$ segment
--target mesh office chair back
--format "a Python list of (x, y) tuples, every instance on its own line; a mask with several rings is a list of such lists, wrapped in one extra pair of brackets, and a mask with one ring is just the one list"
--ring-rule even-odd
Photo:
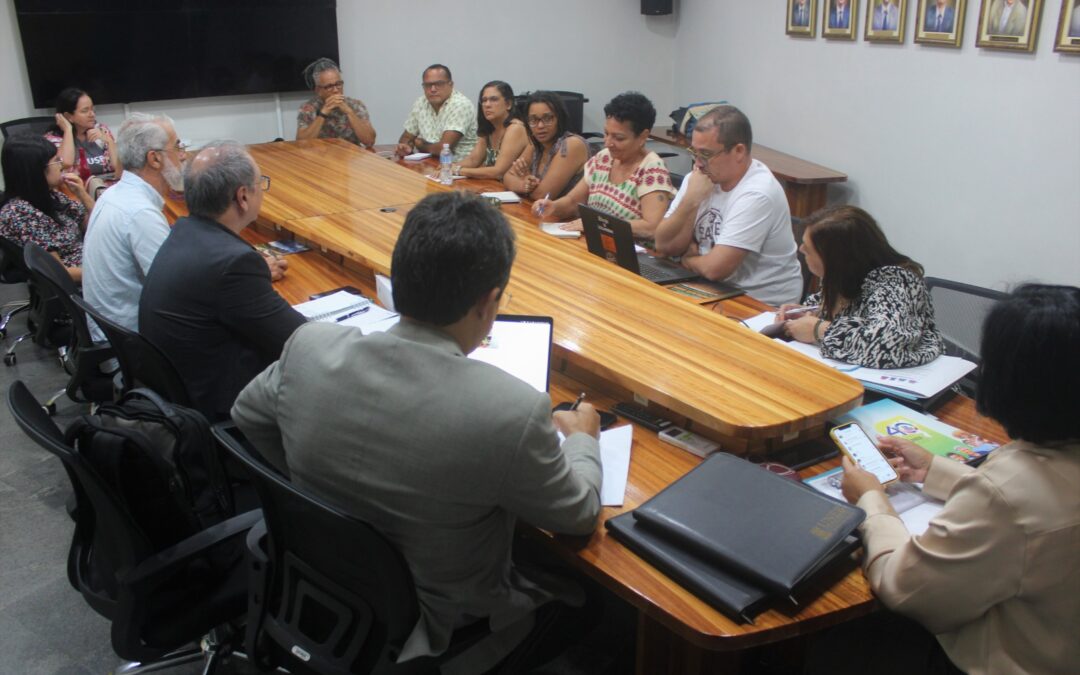
[(1008, 295), (1002, 292), (953, 281), (927, 276), (925, 280), (934, 306), (936, 325), (945, 337), (947, 344), (947, 353), (977, 362), (981, 356), (980, 345), (982, 325), (986, 315), (994, 304)]
[(0, 123), (0, 132), (5, 140), (13, 135), (22, 134), (44, 135), (55, 123), (55, 116), (37, 116), (35, 117), (22, 118)]

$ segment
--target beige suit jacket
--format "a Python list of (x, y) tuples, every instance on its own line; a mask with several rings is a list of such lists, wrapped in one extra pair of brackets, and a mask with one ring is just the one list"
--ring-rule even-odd
[(1080, 661), (1080, 442), (1048, 448), (1017, 440), (995, 451), (978, 470), (942, 457), (934, 457), (923, 491), (947, 502), (925, 533), (912, 538), (880, 491), (867, 492), (857, 504), (868, 513), (862, 529), (866, 554), (866, 574), (875, 593), (887, 607), (917, 620), (935, 634), (951, 660), (969, 675), (1017, 673), (1075, 673)]
[(300, 485), (375, 526), (397, 546), (409, 564), (417, 589), (422, 615), (400, 658), (444, 652), (454, 629), (488, 616), (492, 630), (518, 632), (536, 607), (563, 591), (551, 580), (528, 574), (511, 562), (511, 545), (517, 518), (558, 533), (585, 534), (593, 531), (600, 509), (601, 466), (597, 439), (585, 434), (572, 434), (561, 445), (552, 422), (550, 398), (493, 366), (466, 358), (454, 340), (441, 331), (405, 320), (388, 332), (364, 337), (358, 329), (313, 322), (300, 327), (285, 346), (280, 360), (254, 379), (238, 397), (231, 416), (264, 456)]

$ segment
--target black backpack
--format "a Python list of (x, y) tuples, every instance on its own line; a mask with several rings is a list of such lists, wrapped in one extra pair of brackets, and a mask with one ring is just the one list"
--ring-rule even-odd
[(149, 389), (135, 389), (125, 394), (119, 402), (100, 405), (95, 413), (78, 417), (66, 430), (66, 439), (112, 487), (147, 538), (161, 550), (229, 517), (233, 512), (232, 496), (225, 470), (206, 418), (197, 411), (170, 403)]

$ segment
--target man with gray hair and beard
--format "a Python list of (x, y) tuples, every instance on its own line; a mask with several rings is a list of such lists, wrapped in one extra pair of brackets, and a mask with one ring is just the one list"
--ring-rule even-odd
[[(118, 155), (125, 169), (119, 181), (102, 194), (90, 216), (83, 248), (83, 297), (107, 318), (133, 331), (138, 331), (138, 305), (145, 277), (161, 245), (169, 234), (169, 226), (162, 211), (167, 189), (183, 190), (181, 169), (187, 156), (169, 116), (134, 113), (120, 126), (116, 142)], [(97, 341), (105, 338), (92, 321), (90, 327)]]
[(270, 271), (261, 254), (238, 235), (258, 217), (264, 192), (270, 188), (270, 178), (261, 175), (255, 161), (241, 145), (231, 141), (215, 141), (197, 152), (184, 168), (185, 197), (191, 215), (178, 220), (149, 268), (139, 306), (139, 331), (167, 355), (180, 373), (193, 406), (213, 421), (226, 419), (238, 393), (251, 379), (279, 357), (286, 339), (306, 320), (273, 289)]

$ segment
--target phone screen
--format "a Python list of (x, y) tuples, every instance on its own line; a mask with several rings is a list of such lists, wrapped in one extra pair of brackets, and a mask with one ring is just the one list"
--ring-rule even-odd
[(852, 423), (833, 429), (831, 435), (836, 442), (859, 467), (871, 473), (883, 484), (891, 482), (898, 478), (895, 471), (881, 452), (858, 424)]

